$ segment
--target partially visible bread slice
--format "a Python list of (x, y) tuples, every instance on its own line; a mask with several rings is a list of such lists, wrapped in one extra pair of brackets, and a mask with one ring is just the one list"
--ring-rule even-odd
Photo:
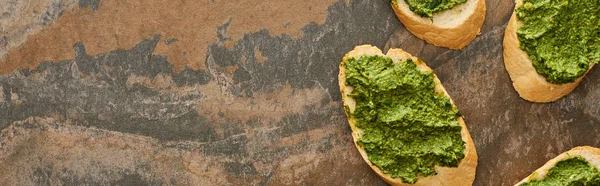
[[(551, 102), (567, 95), (575, 89), (581, 81), (584, 76), (577, 78), (574, 82), (565, 84), (555, 84), (547, 82), (545, 77), (537, 73), (527, 53), (520, 49), (520, 44), (517, 34), (517, 29), (522, 25), (522, 21), (518, 21), (514, 11), (506, 29), (503, 43), (504, 51), (504, 61), (506, 69), (510, 76), (513, 82), (513, 86), (518, 93), (523, 99), (533, 102)], [(515, 10), (523, 4), (522, 0), (516, 0)], [(588, 72), (595, 65), (592, 62), (589, 67)]]
[(468, 0), (464, 3), (434, 14), (432, 18), (419, 16), (409, 9), (409, 7), (405, 0), (393, 0), (392, 5), (394, 11), (399, 19), (407, 29), (417, 37), (437, 46), (446, 47), (452, 49), (461, 49), (468, 45), (480, 32), (481, 27), (484, 22), (486, 10), (485, 0)]
[[(370, 56), (377, 55), (390, 57), (396, 63), (404, 62), (408, 58), (412, 59), (420, 70), (429, 72), (433, 71), (425, 63), (408, 53), (400, 49), (390, 49), (385, 56), (379, 48), (369, 45), (358, 46), (345, 55), (340, 65), (340, 72), (338, 78), (344, 106), (348, 108), (347, 113), (355, 145), (363, 158), (374, 171), (389, 184), (394, 185), (404, 185), (408, 186), (421, 185), (471, 185), (474, 180), (478, 157), (477, 156), (474, 144), (462, 117), (457, 120), (462, 127), (461, 133), (462, 139), (465, 143), (465, 157), (460, 162), (458, 167), (442, 167), (436, 166), (435, 169), (438, 175), (434, 175), (425, 177), (419, 176), (418, 181), (414, 184), (403, 183), (402, 179), (398, 178), (395, 179), (384, 173), (376, 166), (369, 161), (366, 152), (357, 142), (363, 131), (356, 126), (357, 121), (349, 115), (355, 110), (356, 104), (355, 100), (347, 95), (353, 91), (353, 87), (346, 86), (345, 77), (345, 70), (344, 63), (351, 58), (358, 58), (362, 56)], [(442, 93), (449, 98), (450, 97), (435, 74), (434, 73), (435, 88), (437, 93)]]
[(592, 147), (586, 146), (582, 146), (580, 147), (576, 147), (566, 152), (565, 152), (550, 160), (545, 164), (530, 175), (515, 185), (516, 186), (529, 181), (534, 180), (542, 180), (546, 175), (549, 169), (555, 166), (557, 162), (567, 159), (571, 157), (577, 156), (581, 157), (585, 159), (592, 165), (599, 169), (600, 169), (600, 149)]

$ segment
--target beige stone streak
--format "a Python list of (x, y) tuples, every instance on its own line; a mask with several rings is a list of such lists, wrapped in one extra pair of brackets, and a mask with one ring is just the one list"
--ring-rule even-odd
[(264, 64), (266, 59), (266, 57), (264, 57), (258, 48), (255, 48), (254, 51), (255, 57), (257, 61), (261, 64)]
[(253, 97), (235, 96), (231, 94), (230, 90), (225, 87), (220, 86), (217, 82), (213, 81), (203, 85), (189, 85), (176, 87), (171, 76), (165, 75), (159, 75), (152, 79), (144, 76), (131, 75), (126, 82), (127, 87), (131, 87), (136, 84), (139, 84), (151, 88), (155, 88), (162, 89), (160, 93), (173, 95), (177, 98), (193, 95), (202, 95), (202, 97), (196, 100), (190, 100), (188, 104), (198, 104), (197, 109), (198, 114), (205, 116), (214, 121), (239, 120), (245, 121), (258, 118), (265, 121), (276, 121), (289, 114), (302, 113), (306, 107), (315, 107), (332, 106), (330, 105), (321, 105), (321, 101), (325, 98), (326, 93), (323, 89), (318, 87), (294, 90), (289, 83), (279, 87), (277, 91), (267, 92), (255, 92)]
[[(205, 96), (199, 104), (198, 108), (198, 112), (202, 115), (215, 120), (239, 120), (246, 121), (252, 119), (259, 118), (263, 120), (275, 121), (281, 119), (283, 116), (296, 113), (301, 113), (305, 107), (310, 106), (321, 107), (320, 102), (326, 96), (324, 91), (320, 88), (309, 88), (294, 91), (290, 84), (282, 86), (279, 91), (268, 93), (255, 93), (253, 97), (237, 97), (228, 92), (219, 90), (216, 84), (212, 82), (199, 88)], [(218, 117), (219, 113), (223, 114), (223, 118)]]
[[(167, 55), (171, 63), (176, 71), (181, 70), (186, 66), (196, 69), (204, 69), (207, 49), (210, 44), (218, 43), (217, 32), (217, 27), (231, 21), (225, 34), (230, 39), (227, 46), (241, 38), (244, 34), (257, 31), (261, 29), (267, 29), (272, 36), (284, 34), (298, 38), (302, 36), (301, 28), (310, 22), (323, 23), (327, 16), (327, 7), (337, 0), (280, 1), (272, 0), (263, 1), (245, 0), (234, 1), (228, 0), (201, 1), (191, 0), (132, 0), (128, 1), (108, 0), (101, 0), (98, 9), (94, 12), (89, 8), (77, 9), (73, 11), (65, 11), (62, 16), (42, 32), (30, 36), (22, 45), (11, 50), (0, 59), (0, 74), (7, 74), (18, 68), (33, 68), (45, 60), (64, 60), (73, 58), (73, 45), (79, 41), (85, 44), (88, 54), (95, 55), (117, 49), (127, 49), (132, 47), (142, 39), (150, 39), (156, 34), (163, 35), (154, 53)], [(177, 38), (177, 42), (168, 45), (163, 41), (169, 38)]]
[(3, 86), (0, 86), (0, 103), (3, 103), (4, 101), (4, 97)]

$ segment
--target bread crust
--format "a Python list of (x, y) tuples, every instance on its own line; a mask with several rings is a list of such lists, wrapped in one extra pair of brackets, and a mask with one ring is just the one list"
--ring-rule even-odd
[(444, 11), (433, 14), (433, 18), (421, 17), (410, 10), (408, 4), (403, 0), (397, 0), (397, 3), (392, 3), (393, 10), (399, 19), (408, 30), (417, 37), (434, 45), (458, 50), (466, 46), (479, 34), (485, 18), (486, 10), (485, 0), (467, 0), (467, 2), (456, 6)]
[(598, 169), (600, 169), (600, 149), (594, 147), (586, 146), (579, 146), (581, 147), (576, 147), (572, 149), (561, 154), (545, 163), (544, 165), (535, 171), (533, 173), (516, 184), (514, 185), (516, 186), (534, 179), (539, 180), (543, 179), (546, 175), (549, 169), (555, 166), (557, 162), (567, 159), (574, 156), (579, 156), (587, 160), (590, 164), (594, 166)]
[[(505, 67), (510, 77), (513, 82), (513, 86), (521, 98), (533, 102), (552, 102), (567, 95), (575, 89), (582, 80), (585, 74), (574, 81), (575, 82), (564, 84), (554, 84), (546, 81), (545, 77), (537, 73), (536, 69), (533, 67), (532, 62), (526, 52), (520, 49), (520, 43), (517, 36), (517, 30), (522, 23), (517, 20), (516, 13), (514, 10), (506, 29), (503, 43), (504, 51), (503, 55), (504, 59)], [(516, 0), (515, 10), (522, 4), (522, 0)], [(592, 62), (586, 74), (587, 74), (594, 65)]]
[[(471, 185), (474, 180), (478, 157), (475, 148), (474, 144), (462, 117), (457, 119), (462, 128), (461, 133), (462, 139), (465, 143), (465, 156), (460, 162), (458, 167), (453, 168), (436, 166), (435, 169), (438, 175), (424, 177), (420, 176), (415, 184), (408, 184), (403, 182), (401, 178), (392, 178), (388, 175), (383, 173), (380, 169), (369, 161), (366, 152), (357, 142), (363, 131), (355, 126), (357, 121), (347, 113), (349, 124), (352, 130), (352, 134), (355, 145), (364, 160), (377, 174), (388, 183), (392, 185), (402, 186), (439, 185)], [(387, 56), (393, 59), (394, 62), (397, 63), (404, 59), (411, 58), (417, 65), (420, 70), (433, 72), (425, 63), (408, 53), (400, 49), (390, 49), (386, 55), (379, 49), (370, 45), (362, 45), (347, 53), (340, 64), (340, 72), (338, 78), (344, 106), (350, 110), (346, 112), (353, 112), (355, 108), (355, 100), (347, 95), (353, 90), (353, 87), (346, 86), (345, 81), (345, 73), (344, 62), (350, 58), (354, 58), (366, 55), (373, 55)], [(449, 99), (450, 97), (435, 74), (434, 73), (435, 88), (438, 93), (443, 92)], [(450, 99), (453, 105), (455, 104)]]

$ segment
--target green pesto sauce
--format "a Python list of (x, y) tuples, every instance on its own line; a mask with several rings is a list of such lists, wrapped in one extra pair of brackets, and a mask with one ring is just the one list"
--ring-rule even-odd
[(559, 161), (554, 167), (550, 169), (545, 177), (541, 180), (532, 180), (528, 182), (521, 184), (521, 186), (600, 186), (600, 173), (597, 168), (596, 168), (583, 158), (579, 157), (574, 157)]
[(524, 0), (522, 5), (516, 11), (518, 19), (524, 22), (522, 26), (517, 30), (518, 38), (520, 42), (520, 48), (527, 52), (537, 73), (545, 77), (548, 82), (557, 84), (561, 84), (573, 82), (578, 78), (584, 75), (589, 68), (590, 62), (597, 63), (600, 59), (600, 0)]
[[(446, 10), (451, 8), (457, 5), (465, 3), (468, 0), (404, 0), (408, 5), (410, 10), (414, 12), (416, 14), (425, 17), (432, 17), (434, 13)], [(393, 0), (392, 2), (393, 4), (397, 4), (397, 0)]]
[(353, 57), (344, 63), (346, 81), (346, 85), (355, 87), (349, 96), (356, 100), (356, 108), (353, 114), (346, 109), (349, 115), (357, 120), (357, 127), (364, 130), (364, 135), (357, 141), (367, 153), (369, 161), (393, 178), (400, 178), (406, 183), (416, 183), (418, 175), (428, 176), (435, 173), (434, 166), (458, 167), (460, 160), (464, 158), (465, 143), (461, 137), (461, 126), (456, 119), (460, 117), (459, 112), (443, 94), (437, 95), (434, 91), (435, 86), (433, 73), (418, 70), (416, 64), (410, 59), (400, 64), (394, 63), (391, 58), (379, 56), (364, 56), (357, 59)]

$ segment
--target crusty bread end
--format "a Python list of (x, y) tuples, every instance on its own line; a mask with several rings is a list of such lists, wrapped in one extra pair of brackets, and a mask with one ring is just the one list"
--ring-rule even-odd
[(485, 0), (468, 0), (464, 3), (443, 11), (433, 14), (433, 18), (421, 17), (410, 10), (408, 4), (403, 0), (397, 0), (396, 3), (392, 3), (393, 10), (399, 19), (408, 30), (417, 37), (437, 46), (446, 47), (452, 49), (461, 49), (468, 45), (479, 33), (485, 19), (486, 9)]
[[(537, 73), (527, 53), (520, 49), (519, 42), (517, 34), (517, 30), (523, 22), (517, 20), (516, 14), (514, 10), (506, 29), (503, 43), (504, 51), (504, 61), (506, 69), (509, 74), (511, 79), (513, 82), (513, 86), (518, 93), (523, 99), (533, 102), (552, 102), (567, 95), (575, 89), (581, 81), (584, 76), (577, 78), (574, 82), (565, 84), (555, 84), (547, 82), (545, 77)], [(522, 4), (522, 0), (516, 0), (515, 10)], [(591, 62), (588, 72), (595, 65)]]
[[(355, 145), (363, 158), (376, 173), (378, 175), (388, 183), (392, 185), (404, 186), (437, 185), (471, 185), (474, 180), (478, 157), (477, 156), (474, 144), (462, 117), (457, 119), (462, 127), (461, 134), (466, 146), (465, 151), (465, 157), (460, 162), (458, 166), (453, 168), (449, 167), (442, 167), (436, 166), (435, 169), (438, 175), (434, 175), (425, 177), (419, 176), (418, 181), (414, 184), (409, 184), (405, 183), (399, 178), (395, 179), (384, 173), (375, 165), (370, 162), (366, 153), (362, 147), (357, 142), (363, 131), (355, 126), (357, 122), (352, 116), (348, 115), (349, 124), (353, 132), (352, 134)], [(402, 62), (409, 58), (413, 60), (419, 69), (425, 71), (433, 71), (425, 63), (408, 53), (400, 49), (390, 49), (385, 56), (379, 48), (369, 45), (362, 45), (347, 53), (340, 64), (340, 72), (338, 78), (344, 106), (348, 108), (348, 112), (353, 112), (355, 108), (356, 104), (355, 100), (347, 95), (352, 92), (353, 88), (345, 85), (345, 73), (344, 62), (351, 58), (358, 58), (365, 55), (370, 56), (377, 55), (390, 57), (396, 63)], [(443, 92), (449, 99), (450, 97), (435, 74), (434, 73), (435, 88), (437, 93)]]
[(563, 153), (552, 159), (547, 162), (541, 167), (535, 171), (529, 176), (524, 179), (515, 185), (516, 186), (531, 180), (542, 180), (546, 175), (549, 169), (555, 166), (559, 161), (567, 159), (575, 156), (579, 156), (585, 159), (592, 165), (599, 169), (600, 169), (600, 149), (588, 146), (579, 146), (581, 147), (576, 147), (568, 151)]

